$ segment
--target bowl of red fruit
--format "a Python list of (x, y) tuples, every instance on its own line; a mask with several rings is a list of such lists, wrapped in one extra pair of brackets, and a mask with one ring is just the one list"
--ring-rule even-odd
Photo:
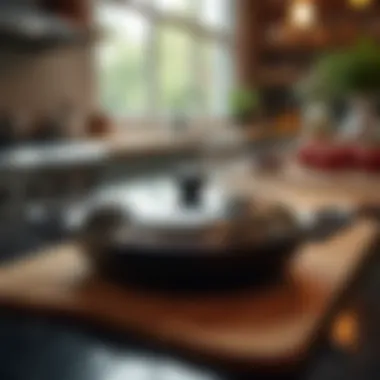
[(341, 143), (337, 143), (322, 141), (313, 141), (307, 143), (300, 148), (298, 152), (298, 161), (304, 166), (315, 169), (324, 170), (337, 170), (350, 169), (355, 166), (355, 149), (350, 145)]
[(357, 167), (363, 170), (368, 172), (375, 173), (380, 172), (380, 145), (367, 145), (363, 146), (358, 146), (355, 151), (355, 159)]

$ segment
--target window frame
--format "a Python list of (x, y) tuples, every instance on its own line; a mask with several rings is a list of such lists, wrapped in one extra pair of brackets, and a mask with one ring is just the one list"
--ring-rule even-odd
[[(140, 120), (142, 124), (151, 124), (151, 120), (157, 120), (163, 122), (171, 117), (164, 112), (159, 106), (159, 100), (160, 90), (158, 70), (159, 60), (159, 43), (158, 32), (161, 26), (172, 26), (191, 35), (192, 44), (191, 48), (193, 52), (192, 57), (192, 64), (195, 68), (193, 72), (194, 77), (194, 81), (199, 81), (201, 62), (200, 64), (196, 50), (200, 41), (210, 41), (216, 43), (228, 52), (230, 67), (224, 67), (224, 73), (229, 72), (229, 86), (230, 88), (235, 80), (233, 66), (235, 48), (234, 44), (235, 16), (235, 0), (227, 0), (229, 5), (226, 13), (228, 28), (219, 27), (202, 22), (199, 15), (185, 15), (172, 11), (164, 11), (155, 6), (136, 0), (96, 0), (96, 5), (107, 4), (129, 7), (130, 9), (139, 13), (148, 21), (149, 27), (146, 50), (146, 55), (144, 64), (148, 91), (146, 112), (142, 115), (136, 114), (110, 115), (124, 124), (129, 124), (138, 125)], [(187, 117), (194, 122), (197, 120), (223, 120), (226, 115), (214, 115), (194, 114)], [(98, 66), (95, 71), (98, 72)]]

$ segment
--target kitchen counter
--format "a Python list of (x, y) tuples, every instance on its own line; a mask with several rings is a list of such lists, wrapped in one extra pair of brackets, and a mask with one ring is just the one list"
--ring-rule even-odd
[[(164, 341), (170, 347), (228, 363), (240, 363), (244, 367), (258, 366), (267, 368), (280, 363), (294, 367), (307, 357), (314, 346), (314, 335), (324, 329), (324, 321), (345, 289), (356, 275), (357, 269), (373, 255), (372, 244), (377, 235), (377, 226), (368, 221), (359, 221), (354, 225), (343, 231), (339, 235), (320, 244), (302, 246), (294, 255), (286, 272), (289, 280), (272, 286), (268, 292), (246, 291), (237, 295), (230, 293), (224, 297), (209, 295), (199, 298), (195, 304), (192, 299), (137, 291), (131, 287), (124, 290), (93, 275), (92, 268), (81, 253), (81, 247), (70, 241), (36, 252), (36, 257), (1, 268), (0, 284), (1, 302), (29, 309), (64, 313), (125, 331), (134, 331), (154, 341)], [(303, 211), (335, 203), (336, 195), (321, 199), (318, 192), (311, 194), (298, 186), (284, 193), (274, 192), (272, 183), (259, 176), (247, 180), (245, 175), (239, 183), (234, 175), (228, 182), (230, 186), (249, 191), (250, 195), (256, 194), (260, 184), (260, 194), (273, 197)], [(220, 310), (230, 310), (226, 315)]]
[(65, 167), (73, 165), (89, 164), (110, 161), (114, 159), (142, 159), (146, 158), (188, 155), (200, 158), (217, 152), (221, 154), (232, 154), (241, 152), (244, 147), (291, 138), (290, 134), (269, 132), (262, 129), (253, 129), (244, 134), (237, 130), (225, 130), (219, 133), (210, 132), (206, 133), (173, 134), (173, 133), (153, 131), (149, 134), (138, 131), (112, 136), (102, 139), (94, 139), (75, 141), (27, 144), (3, 149), (0, 153), (0, 170), (30, 170), (48, 167), (56, 168), (61, 166)]
[(210, 130), (205, 132), (193, 131), (189, 133), (176, 134), (155, 130), (145, 131), (135, 130), (101, 139), (95, 139), (22, 145), (0, 150), (0, 189), (5, 195), (0, 200), (0, 220), (6, 220), (10, 217), (20, 219), (24, 213), (26, 205), (31, 201), (29, 189), (37, 188), (38, 195), (46, 198), (45, 189), (50, 187), (57, 190), (47, 190), (55, 205), (58, 193), (66, 193), (59, 195), (58, 204), (65, 198), (88, 192), (101, 184), (159, 173), (177, 172), (185, 166), (216, 160), (230, 161), (251, 152), (259, 152), (268, 148), (273, 148), (276, 144), (291, 140), (288, 134), (277, 134), (259, 129), (253, 129), (243, 134), (238, 128), (216, 132)]

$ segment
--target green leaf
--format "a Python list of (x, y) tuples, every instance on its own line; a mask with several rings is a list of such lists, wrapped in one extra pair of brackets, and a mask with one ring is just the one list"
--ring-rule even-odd
[(251, 90), (243, 88), (238, 88), (233, 91), (230, 95), (230, 105), (231, 113), (236, 116), (240, 115), (244, 115), (255, 112), (259, 109), (260, 105), (260, 98), (259, 94), (257, 90)]
[(313, 69), (310, 77), (306, 79), (301, 85), (301, 94), (309, 98), (317, 98), (325, 100), (330, 100), (336, 98), (343, 98), (351, 94), (373, 94), (380, 91), (380, 50), (378, 45), (372, 41), (367, 39), (362, 39), (356, 44), (350, 48), (338, 51), (325, 55), (318, 60)]

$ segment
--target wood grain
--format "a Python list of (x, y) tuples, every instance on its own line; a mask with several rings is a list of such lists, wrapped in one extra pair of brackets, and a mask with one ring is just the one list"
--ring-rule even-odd
[(131, 329), (171, 344), (214, 355), (241, 360), (282, 360), (306, 350), (314, 336), (316, 328), (331, 304), (350, 278), (363, 257), (376, 229), (370, 222), (362, 222), (338, 237), (325, 244), (306, 246), (296, 254), (290, 266), (287, 282), (262, 292), (248, 291), (221, 296), (190, 298), (150, 294), (129, 289), (121, 289), (94, 276), (88, 263), (84, 260), (75, 244), (52, 248), (31, 259), (0, 268), (0, 300), (9, 304), (34, 308), (68, 312), (83, 316), (121, 328)]

